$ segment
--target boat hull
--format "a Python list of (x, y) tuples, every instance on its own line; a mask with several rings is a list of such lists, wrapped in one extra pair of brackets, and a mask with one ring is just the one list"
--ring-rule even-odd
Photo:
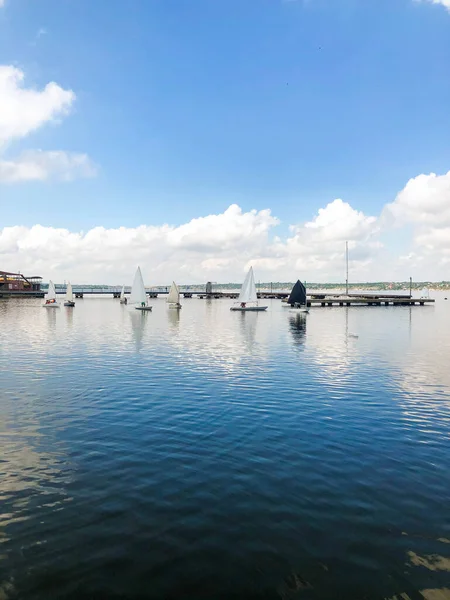
[(268, 306), (256, 306), (254, 307), (244, 307), (246, 308), (240, 307), (231, 307), (230, 309), (231, 311), (246, 312), (261, 312), (267, 310)]
[(150, 306), (142, 307), (138, 306), (134, 308), (137, 310), (144, 311), (150, 312), (151, 310), (152, 312), (152, 307)]
[(181, 309), (182, 307), (182, 305), (181, 304), (177, 304), (173, 303), (175, 304), (169, 304), (168, 307), (170, 309)]
[(306, 314), (309, 313), (309, 309), (307, 308), (291, 308), (291, 312), (298, 313), (302, 313)]
[(68, 301), (64, 303), (64, 306), (67, 307), (73, 307), (75, 306), (75, 302), (71, 301)]
[(61, 306), (57, 303), (52, 303), (50, 304), (44, 304), (43, 307), (48, 308), (58, 308)]

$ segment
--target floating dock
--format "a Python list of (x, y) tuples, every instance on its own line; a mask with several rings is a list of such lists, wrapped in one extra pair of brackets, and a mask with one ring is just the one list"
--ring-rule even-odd
[(319, 306), (323, 307), (338, 306), (415, 306), (413, 305), (423, 306), (434, 303), (436, 300), (429, 298), (415, 298), (410, 296), (390, 295), (381, 295), (379, 296), (368, 294), (355, 295), (344, 296), (322, 295), (318, 296), (314, 295), (308, 296), (307, 301), (308, 306)]

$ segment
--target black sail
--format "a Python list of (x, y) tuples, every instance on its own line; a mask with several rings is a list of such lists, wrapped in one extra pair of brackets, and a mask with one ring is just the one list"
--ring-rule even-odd
[(287, 301), (287, 303), (292, 305), (297, 304), (306, 305), (306, 288), (299, 279), (293, 287), (290, 295)]

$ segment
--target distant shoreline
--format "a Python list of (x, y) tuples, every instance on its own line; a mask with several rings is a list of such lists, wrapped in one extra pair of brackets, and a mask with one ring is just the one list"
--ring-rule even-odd
[[(405, 282), (380, 282), (348, 283), (348, 289), (353, 292), (360, 291), (399, 292), (410, 291), (410, 281)], [(430, 291), (450, 291), (450, 281), (432, 282), (417, 281), (411, 283), (411, 290), (421, 290), (426, 288)], [(346, 283), (322, 283), (306, 282), (307, 291), (322, 290), (330, 292), (345, 292), (346, 288)], [(292, 289), (295, 282), (257, 282), (256, 286), (258, 290), (269, 291), (283, 291)], [(214, 291), (235, 291), (240, 289), (241, 283), (213, 283), (212, 287)], [(113, 287), (122, 288), (122, 285), (81, 284), (71, 284), (76, 288), (84, 288), (89, 289)], [(180, 289), (184, 291), (195, 290), (205, 290), (207, 285), (203, 284), (179, 284)], [(159, 285), (145, 286), (156, 291), (162, 291), (171, 286)], [(41, 287), (44, 291), (48, 287), (48, 283), (43, 283)], [(66, 286), (63, 284), (55, 284), (57, 288)]]

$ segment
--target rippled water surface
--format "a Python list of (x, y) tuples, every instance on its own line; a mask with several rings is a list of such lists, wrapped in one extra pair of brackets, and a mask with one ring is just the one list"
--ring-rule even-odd
[(450, 302), (438, 293), (434, 307), (315, 308), (303, 319), (271, 300), (266, 314), (230, 313), (228, 300), (185, 299), (181, 312), (168, 310), (162, 298), (154, 301), (153, 313), (143, 314), (107, 298), (77, 300), (75, 309), (43, 309), (40, 300), (0, 300), (0, 597), (31, 599), (276, 599), (450, 598)]

